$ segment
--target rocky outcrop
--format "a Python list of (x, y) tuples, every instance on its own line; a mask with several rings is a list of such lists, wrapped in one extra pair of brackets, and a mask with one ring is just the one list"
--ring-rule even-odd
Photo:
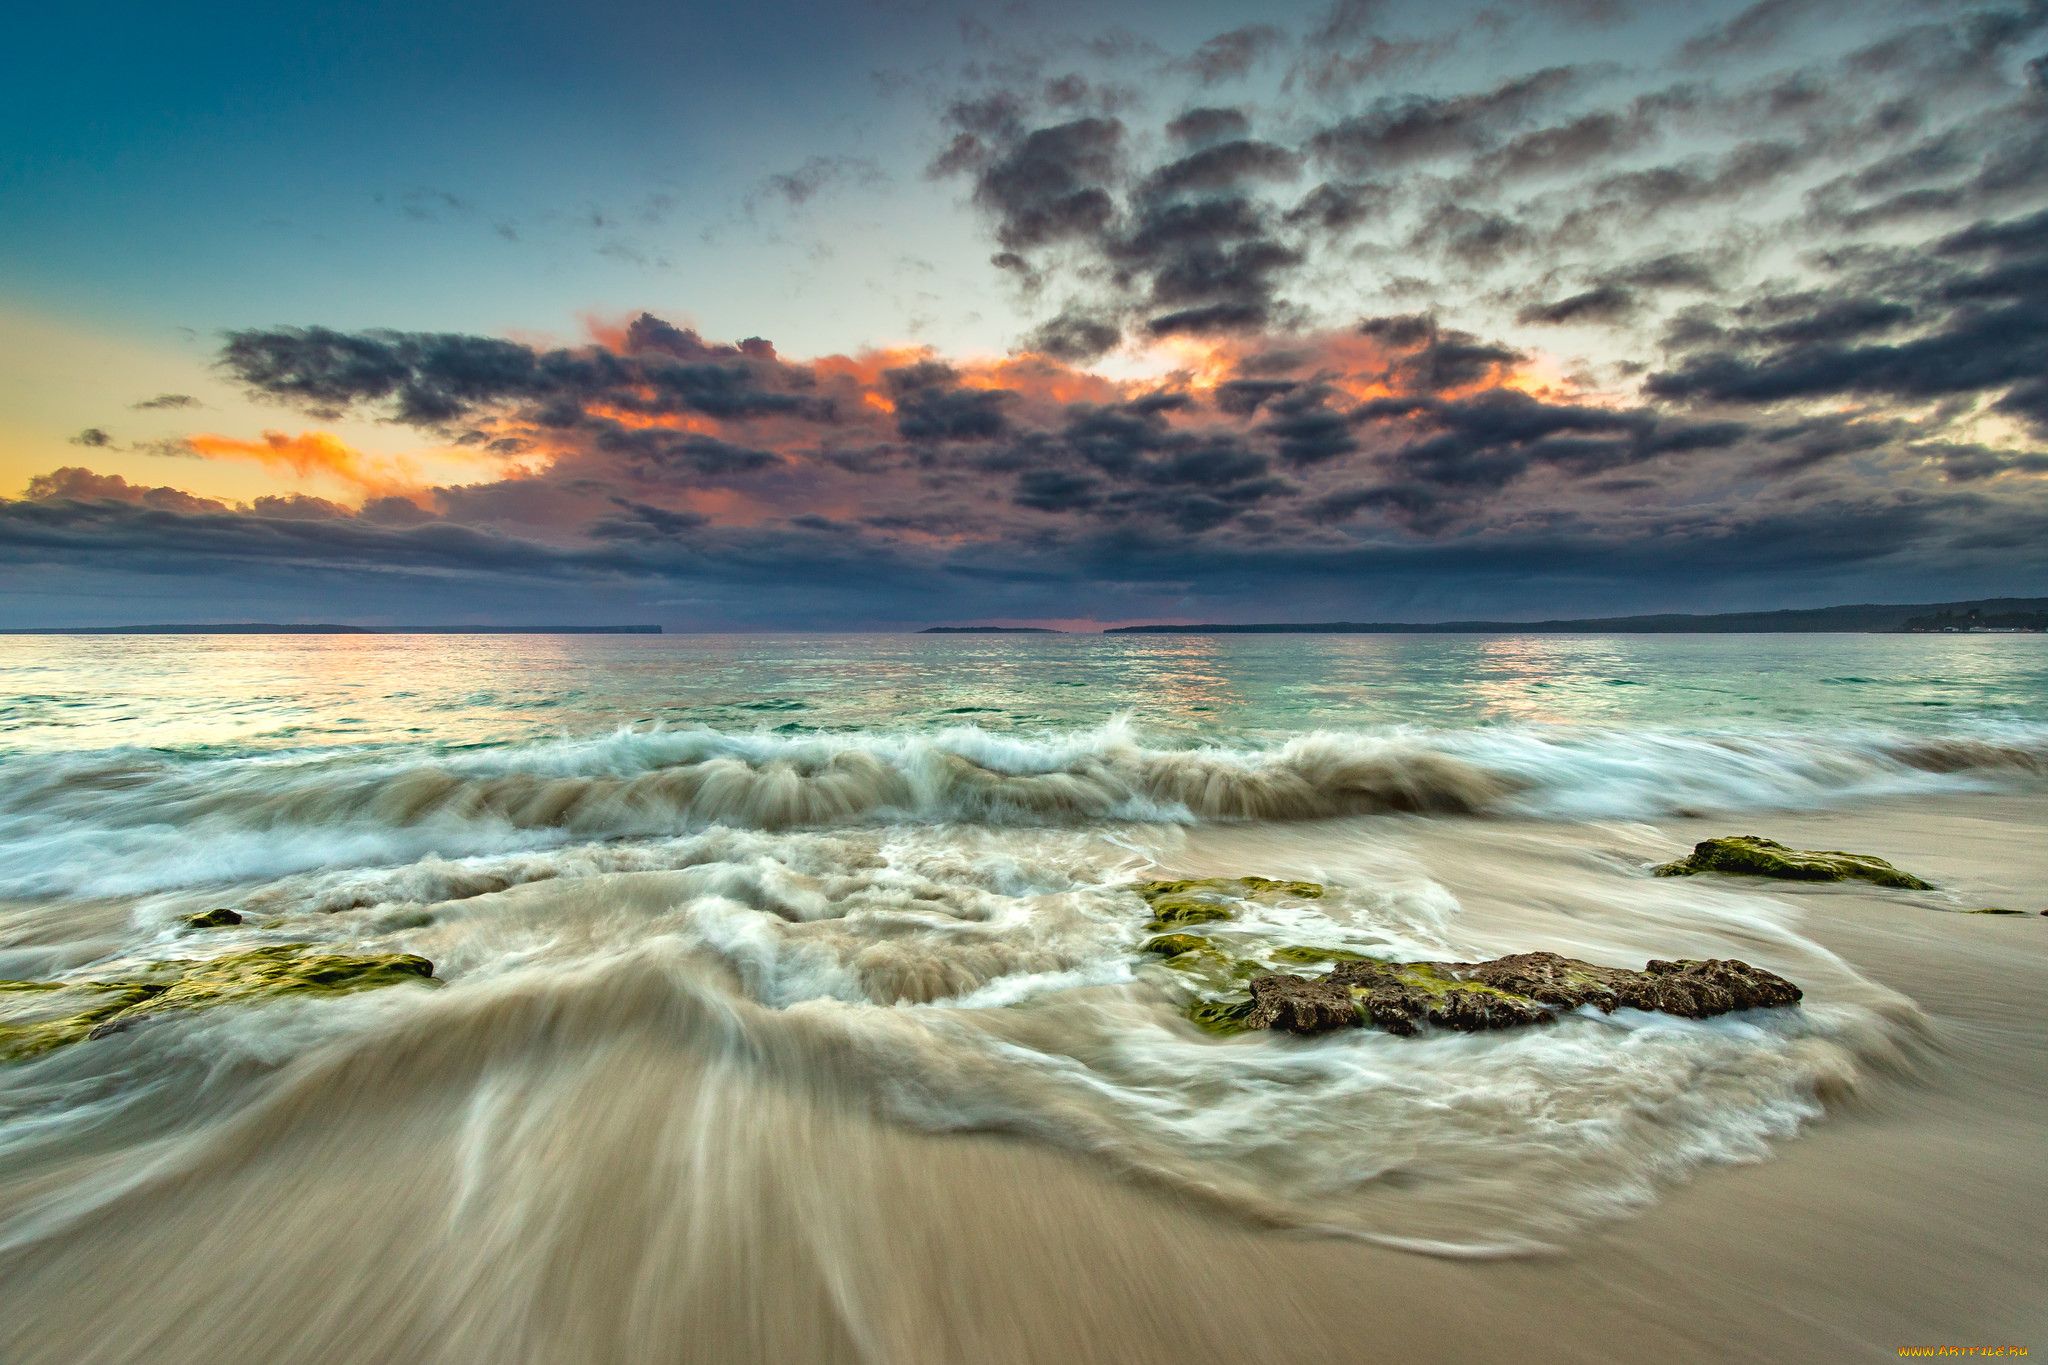
[(190, 927), (202, 929), (235, 926), (242, 923), (242, 916), (233, 910), (225, 908), (217, 908), (182, 917), (183, 923)]
[[(1327, 890), (1319, 884), (1248, 877), (1144, 882), (1133, 888), (1154, 912), (1142, 950), (1163, 960), (1190, 1021), (1218, 1034), (1269, 1029), (1308, 1034), (1367, 1025), (1406, 1035), (1427, 1026), (1476, 1031), (1548, 1024), (1565, 1012), (1589, 1006), (1608, 1013), (1626, 1007), (1698, 1019), (1738, 1010), (1795, 1005), (1801, 1000), (1800, 987), (1768, 971), (1734, 960), (1652, 960), (1640, 971), (1597, 965), (1546, 951), (1515, 954), (1481, 962), (1393, 962), (1347, 946), (1275, 944), (1258, 918), (1233, 924), (1252, 902), (1323, 899)], [(1838, 858), (1875, 864), (1902, 878), (1890, 865), (1845, 854), (1801, 854), (1757, 839), (1701, 844), (1763, 844), (1796, 858)], [(1333, 938), (1348, 937), (1332, 922)]]
[(1548, 952), (1532, 952), (1474, 964), (1432, 962), (1403, 964), (1368, 961), (1339, 963), (1328, 979), (1356, 990), (1361, 1010), (1373, 1023), (1394, 1033), (1409, 1034), (1424, 1022), (1468, 1032), (1550, 1022), (1558, 1012), (1591, 1006), (1605, 1012), (1625, 1007), (1698, 1019), (1745, 1009), (1798, 1004), (1803, 994), (1797, 986), (1772, 972), (1735, 960), (1651, 960), (1642, 971), (1600, 966)]
[(1836, 882), (1854, 878), (1889, 888), (1930, 890), (1931, 884), (1898, 869), (1879, 857), (1841, 852), (1796, 850), (1760, 836), (1749, 835), (1708, 839), (1697, 844), (1690, 856), (1653, 869), (1656, 876), (1683, 876), (1707, 873), (1760, 876), (1794, 880)]
[(297, 994), (330, 995), (433, 979), (433, 963), (410, 954), (349, 955), (320, 952), (302, 943), (259, 948), (203, 960), (174, 960), (143, 965), (121, 978), (56, 981), (0, 981), (0, 1060), (21, 1060), (78, 1040), (107, 1036), (163, 1014)]
[(1194, 945), (1157, 941), (1162, 952), (1175, 947), (1164, 965), (1182, 974), (1197, 997), (1187, 1008), (1188, 1018), (1208, 1030), (1229, 1033), (1266, 1028), (1308, 1034), (1366, 1025), (1409, 1036), (1427, 1025), (1471, 1032), (1550, 1023), (1561, 1013), (1588, 1006), (1607, 1012), (1630, 1008), (1700, 1019), (1740, 1010), (1795, 1005), (1803, 998), (1799, 986), (1773, 973), (1737, 960), (1651, 960), (1642, 971), (1602, 966), (1548, 952), (1517, 954), (1482, 962), (1390, 962), (1330, 949), (1279, 949), (1265, 955), (1273, 959), (1335, 962), (1327, 976), (1307, 976), (1271, 971), (1255, 960), (1236, 957), (1197, 935), (1173, 935)]

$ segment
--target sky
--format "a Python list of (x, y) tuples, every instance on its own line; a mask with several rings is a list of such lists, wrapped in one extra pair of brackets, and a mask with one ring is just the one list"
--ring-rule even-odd
[(465, 4), (141, 5), (91, 0), (25, 14), (0, 69), (0, 627), (271, 620), (386, 625), (659, 623), (672, 630), (891, 630), (929, 625), (1535, 618), (2048, 594), (2048, 4), (1843, 0), (1211, 3)]

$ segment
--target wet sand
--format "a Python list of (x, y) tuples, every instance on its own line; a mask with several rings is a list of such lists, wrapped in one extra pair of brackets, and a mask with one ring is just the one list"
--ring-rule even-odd
[[(578, 1039), (575, 1068), (510, 1066), (473, 1038), (427, 1036), (213, 1144), (204, 1161), (0, 1262), (0, 1362), (36, 1362), (1246, 1361), (1321, 1360), (1723, 1361), (1895, 1359), (1901, 1346), (2048, 1345), (2048, 919), (1950, 914), (1935, 899), (1847, 887), (1787, 888), (1803, 932), (1922, 1009), (1929, 1025), (1910, 1069), (1870, 1076), (1763, 1164), (1708, 1168), (1641, 1213), (1576, 1234), (1554, 1255), (1489, 1261), (1436, 1259), (1350, 1240), (1252, 1228), (1182, 1195), (1129, 1183), (1088, 1159), (1011, 1137), (917, 1135), (667, 1043), (641, 1002), (620, 1002), (617, 1028)], [(1753, 830), (1797, 845), (1879, 852), (1955, 893), (1961, 905), (2048, 909), (2048, 799), (1988, 796), (1885, 804), (1853, 812), (1660, 822), (1673, 840)], [(444, 1085), (452, 1069), (484, 1074), (509, 1113), (547, 1105), (575, 1121), (534, 1130), (525, 1149), (484, 1154), (464, 1146), (478, 1092)], [(490, 1159), (531, 1173), (518, 1198), (465, 1204)], [(1517, 839), (1509, 822), (1434, 822), (1417, 840)], [(1481, 924), (1489, 898), (1519, 894), (1490, 870), (1491, 886), (1449, 884)], [(74, 1169), (0, 1191), (0, 1212), (21, 1209)], [(1640, 842), (1643, 827), (1593, 827), (1586, 844)]]

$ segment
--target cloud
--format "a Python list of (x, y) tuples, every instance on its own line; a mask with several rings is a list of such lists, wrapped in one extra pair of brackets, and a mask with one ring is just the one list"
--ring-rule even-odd
[(327, 432), (304, 432), (294, 436), (278, 431), (265, 431), (260, 440), (249, 441), (208, 434), (186, 436), (185, 445), (205, 459), (245, 459), (304, 478), (321, 474), (374, 497), (405, 496), (423, 492), (417, 465), (408, 459), (368, 457)]
[(200, 406), (198, 400), (190, 395), (175, 393), (161, 393), (153, 398), (136, 402), (131, 406), (137, 410), (177, 410)]
[(214, 500), (201, 498), (171, 487), (148, 487), (130, 484), (119, 475), (101, 475), (83, 467), (65, 466), (46, 474), (33, 477), (26, 490), (26, 500), (39, 503), (70, 502), (98, 503), (113, 502), (138, 505), (165, 511), (194, 512), (226, 510), (224, 504)]
[[(232, 575), (223, 565), (466, 584), (466, 591), (638, 592), (732, 621), (845, 624), (972, 604), (970, 615), (1162, 614), (1311, 613), (1310, 601), (1355, 604), (1368, 585), (1535, 601), (1543, 592), (1684, 598), (1780, 573), (1810, 599), (1826, 585), (2004, 584), (2039, 572), (2048, 536), (2048, 138), (2023, 62), (2048, 6), (1913, 11), (1888, 18), (1780, 1), (1711, 16), (1682, 48), (1688, 73), (1601, 65), (1595, 41), (1575, 66), (1513, 60), (1515, 24), (1611, 25), (1619, 6), (1558, 0), (1541, 13), (1390, 32), (1416, 13), (1340, 2), (1298, 43), (1263, 25), (1231, 31), (1177, 58), (1118, 37), (1045, 51), (1007, 51), (991, 36), (942, 108), (930, 170), (972, 205), (996, 276), (1028, 311), (1011, 355), (957, 356), (906, 346), (802, 359), (759, 337), (723, 342), (645, 312), (564, 347), (452, 332), (258, 327), (229, 334), (218, 369), (256, 398), (317, 417), (382, 421), (417, 453), (377, 456), (318, 429), (177, 437), (175, 451), (258, 463), (310, 489), (234, 505), (65, 466), (0, 508), (0, 559)], [(819, 156), (760, 183), (756, 200), (797, 209), (864, 175), (861, 163)], [(1471, 60), (1414, 78), (1420, 64), (1455, 50)], [(465, 483), (428, 478), (458, 460)]]
[(1245, 78), (1252, 69), (1283, 42), (1285, 35), (1276, 27), (1266, 24), (1250, 24), (1218, 35), (1207, 40), (1176, 65), (1190, 72), (1205, 86), (1212, 86), (1227, 80)]
[(1400, 96), (1381, 97), (1367, 112), (1321, 129), (1308, 140), (1309, 149), (1322, 160), (1353, 174), (1414, 161), (1487, 149), (1505, 132), (1578, 85), (1584, 75), (1570, 67), (1551, 67), (1506, 81), (1489, 90), (1455, 97)]

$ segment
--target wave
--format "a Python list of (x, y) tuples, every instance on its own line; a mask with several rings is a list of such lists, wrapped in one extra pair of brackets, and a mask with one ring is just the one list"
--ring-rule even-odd
[(1155, 747), (1122, 719), (1092, 730), (1022, 740), (966, 726), (935, 731), (807, 736), (629, 728), (604, 737), (450, 753), (388, 748), (200, 758), (137, 750), (17, 755), (0, 762), (0, 896), (120, 895), (333, 868), (519, 852), (593, 841), (671, 836), (712, 826), (773, 830), (935, 822), (1078, 827), (1118, 821), (1293, 821), (1376, 813), (1468, 814), (1492, 811), (1575, 818), (1647, 818), (1682, 810), (1799, 806), (1887, 793), (1971, 787), (2048, 773), (2048, 727), (1993, 723), (1949, 735), (1654, 732), (1527, 727), (1451, 731), (1313, 732), (1263, 746)]
[[(1576, 1016), (1526, 1034), (1398, 1039), (1368, 1029), (1312, 1042), (1265, 1035), (1220, 1044), (1190, 1030), (1149, 970), (1132, 967), (1128, 937), (1082, 907), (1042, 898), (1009, 925), (932, 914), (914, 935), (874, 900), (823, 923), (740, 906), (710, 887), (626, 880), (586, 888), (538, 887), (495, 908), (553, 926), (546, 951), (493, 955), (437, 992), (405, 987), (339, 1001), (197, 1016), (34, 1062), (20, 1074), (43, 1104), (66, 1088), (95, 1099), (106, 1068), (185, 1082), (129, 1091), (124, 1131), (146, 1140), (127, 1159), (0, 1222), (0, 1252), (49, 1237), (120, 1200), (247, 1168), (261, 1154), (314, 1134), (337, 1151), (358, 1149), (348, 1125), (405, 1137), (385, 1176), (412, 1180), (407, 1207), (519, 1209), (519, 1183), (560, 1177), (566, 1167), (723, 1162), (723, 1152), (778, 1149), (780, 1135), (685, 1121), (709, 1074), (723, 1077), (736, 1113), (795, 1102), (807, 1113), (865, 1114), (924, 1132), (1004, 1131), (1063, 1148), (1259, 1222), (1347, 1233), (1456, 1255), (1528, 1251), (1586, 1221), (1633, 1209), (1702, 1164), (1755, 1160), (1823, 1113), (1822, 1094), (1854, 1090), (1861, 1070), (1886, 1064), (1899, 1039), (1853, 976), (1829, 983), (1842, 1002), (1773, 1016), (1695, 1022), (1648, 1015)], [(1063, 960), (1102, 966), (1092, 983), (1046, 979), (1007, 1006), (903, 988), (913, 958), (922, 977), (960, 987)], [(15, 1161), (75, 1142), (77, 1126), (51, 1122), (15, 1137)], [(626, 942), (601, 930), (616, 911), (643, 928), (655, 903), (672, 906), (664, 931)], [(1824, 970), (1810, 946), (1788, 937), (1777, 949), (1810, 981)], [(567, 949), (561, 927), (573, 920), (606, 941)], [(200, 1093), (224, 1076), (240, 1077), (240, 1098)], [(1334, 906), (1348, 933), (1365, 908)], [(1657, 888), (1683, 914), (1688, 888)], [(602, 1114), (602, 1150), (580, 1136)], [(1408, 935), (1391, 920), (1377, 927), (1397, 945)], [(875, 949), (886, 949), (892, 968), (871, 972)]]

